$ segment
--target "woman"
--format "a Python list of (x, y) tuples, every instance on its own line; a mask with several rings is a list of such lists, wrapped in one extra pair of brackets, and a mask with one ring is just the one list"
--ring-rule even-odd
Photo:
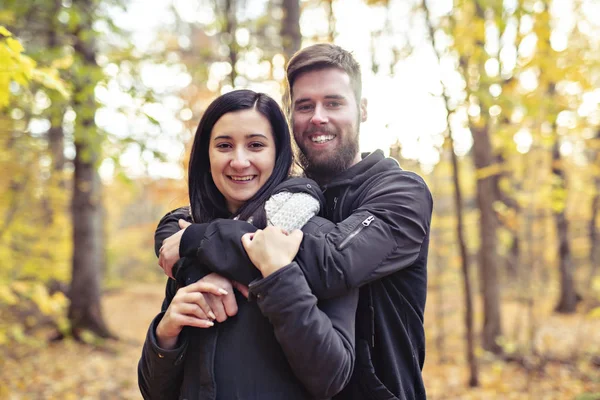
[[(257, 302), (248, 302), (236, 291), (238, 311), (236, 316), (215, 325), (207, 299), (208, 293), (217, 296), (223, 293), (221, 285), (194, 281), (201, 276), (194, 275), (196, 260), (192, 256), (180, 259), (178, 277), (180, 289), (174, 280), (169, 280), (162, 309), (150, 326), (138, 368), (139, 385), (144, 398), (227, 399), (295, 399), (328, 398), (340, 391), (348, 381), (352, 372), (354, 359), (354, 318), (358, 295), (357, 290), (343, 297), (317, 303), (299, 269), (289, 268), (274, 279), (264, 279), (269, 295)], [(280, 200), (291, 193), (306, 206), (306, 194), (322, 199), (314, 182), (300, 178), (287, 179), (292, 162), (292, 153), (289, 129), (283, 113), (275, 101), (267, 96), (246, 90), (229, 92), (218, 98), (208, 107), (199, 124), (192, 149), (189, 168), (190, 213), (194, 222), (206, 223), (218, 218), (234, 218), (251, 222), (258, 227), (267, 226), (267, 220), (277, 219), (287, 203)], [(317, 217), (318, 206), (296, 207), (295, 214), (303, 214), (300, 224), (310, 218), (304, 229), (329, 229), (331, 224)], [(159, 226), (157, 237), (177, 230), (172, 223), (184, 215), (181, 209), (167, 215)]]

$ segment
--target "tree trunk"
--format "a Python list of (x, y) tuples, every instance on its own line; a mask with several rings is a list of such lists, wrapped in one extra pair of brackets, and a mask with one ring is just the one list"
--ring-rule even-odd
[(557, 137), (553, 146), (552, 153), (552, 158), (553, 162), (552, 169), (556, 184), (555, 190), (564, 192), (564, 196), (559, 194), (561, 204), (564, 200), (564, 204), (553, 211), (559, 245), (560, 296), (559, 300), (554, 311), (561, 313), (572, 313), (576, 312), (577, 296), (575, 289), (574, 274), (574, 269), (569, 242), (568, 223), (566, 216), (566, 186), (564, 170), (561, 164), (561, 158), (559, 148), (559, 142)]
[(520, 240), (518, 231), (514, 231), (513, 234), (512, 242), (506, 261), (506, 268), (507, 274), (509, 278), (513, 282), (517, 280), (519, 271), (520, 251)]
[(336, 30), (336, 23), (335, 14), (333, 8), (333, 4), (334, 0), (326, 0), (325, 3), (327, 9), (328, 23), (328, 34), (327, 41), (331, 43), (335, 42)]
[(225, 17), (226, 25), (224, 31), (228, 34), (230, 42), (229, 43), (229, 60), (231, 67), (230, 79), (232, 87), (236, 86), (235, 82), (237, 75), (236, 66), (238, 57), (239, 47), (236, 39), (237, 23), (237, 18), (236, 14), (237, 10), (236, 4), (237, 4), (236, 0), (226, 0), (225, 5)]
[(102, 315), (100, 286), (103, 255), (104, 250), (101, 246), (98, 236), (102, 224), (101, 215), (100, 183), (96, 168), (96, 156), (84, 157), (88, 154), (94, 154), (89, 144), (76, 142), (76, 154), (74, 162), (75, 172), (72, 205), (73, 231), (73, 261), (72, 280), (69, 294), (71, 302), (69, 310), (69, 317), (74, 335), (77, 338), (81, 329), (88, 329), (100, 336), (106, 338), (112, 336), (105, 324)]
[[(50, 177), (50, 184), (63, 190), (67, 189), (63, 174), (66, 161), (64, 154), (64, 133), (62, 125), (66, 105), (64, 99), (54, 93), (52, 95), (52, 107), (50, 110), (50, 120), (51, 126), (47, 134), (48, 148), (52, 163)], [(62, 30), (57, 19), (62, 7), (60, 0), (53, 0), (52, 9), (48, 17), (48, 28), (46, 32), (47, 42), (47, 49), (53, 51), (61, 46), (59, 34)], [(45, 220), (46, 226), (51, 226), (54, 222), (54, 214), (56, 211), (48, 195), (42, 201), (42, 206), (45, 211)]]
[(104, 257), (101, 197), (101, 184), (97, 171), (97, 167), (101, 146), (101, 142), (94, 123), (95, 111), (97, 107), (94, 96), (95, 81), (91, 72), (97, 70), (95, 46), (92, 37), (92, 1), (80, 2), (82, 19), (78, 28), (73, 35), (75, 52), (80, 64), (78, 69), (74, 69), (74, 87), (73, 92), (77, 95), (73, 104), (77, 117), (75, 132), (75, 149), (73, 193), (72, 202), (73, 245), (72, 278), (69, 296), (71, 301), (68, 314), (73, 334), (78, 339), (81, 329), (87, 329), (104, 338), (114, 338), (105, 323), (102, 315), (100, 286)]
[[(496, 218), (493, 206), (496, 191), (493, 176), (482, 176), (477, 179), (476, 199), (480, 213), (480, 234), (481, 242), (479, 252), (479, 265), (483, 302), (484, 322), (482, 336), (482, 345), (484, 349), (497, 354), (501, 353), (502, 349), (497, 342), (502, 333), (501, 322), (499, 286), (497, 272), (496, 235)], [(471, 126), (474, 142), (473, 146), (475, 167), (479, 172), (491, 165), (494, 159), (489, 134), (489, 126), (479, 127)]]
[(281, 28), (280, 30), (282, 41), (283, 50), (286, 61), (290, 59), (292, 55), (300, 49), (302, 37), (300, 27), (300, 18), (301, 14), (300, 7), (300, 0), (283, 0), (282, 4), (282, 8), (284, 16), (282, 20)]
[[(600, 233), (597, 222), (600, 211), (600, 169), (595, 171), (594, 181), (595, 193), (593, 198), (591, 207), (592, 209), (589, 227), (590, 245), (590, 252), (589, 256), (590, 260), (590, 273), (587, 281), (588, 289), (591, 287), (592, 282), (596, 275), (600, 264)], [(600, 150), (597, 150), (595, 157), (595, 161), (594, 165), (600, 165)], [(596, 145), (600, 145), (600, 128), (595, 137)]]
[[(457, 237), (459, 245), (462, 265), (464, 292), (465, 314), (464, 318), (467, 360), (469, 367), (470, 375), (468, 383), (470, 387), (478, 386), (478, 367), (474, 349), (475, 348), (473, 326), (473, 306), (469, 262), (469, 257), (465, 239), (463, 209), (463, 204), (458, 161), (455, 151), (454, 139), (450, 120), (451, 110), (446, 87), (442, 79), (440, 77), (440, 83), (442, 87), (442, 95), (446, 110), (446, 123), (448, 131), (449, 149), (453, 171), (454, 197), (457, 222)], [(438, 64), (441, 69), (441, 57), (437, 49), (435, 37), (435, 32), (426, 0), (422, 0), (422, 6), (425, 13), (425, 18), (432, 47), (437, 57)]]

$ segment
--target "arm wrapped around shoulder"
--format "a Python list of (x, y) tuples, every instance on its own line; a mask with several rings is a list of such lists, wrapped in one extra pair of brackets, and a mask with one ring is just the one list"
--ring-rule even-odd
[(317, 215), (320, 209), (320, 202), (312, 196), (306, 193), (302, 193), (280, 192), (270, 197), (265, 206), (268, 224), (271, 225), (281, 227), (289, 232), (295, 229), (301, 229), (313, 216)]

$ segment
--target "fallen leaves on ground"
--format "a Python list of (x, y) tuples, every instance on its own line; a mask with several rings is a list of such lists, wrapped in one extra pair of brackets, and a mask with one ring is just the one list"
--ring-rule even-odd
[[(550, 308), (540, 307), (537, 311), (536, 344), (547, 353), (529, 359), (529, 363), (514, 362), (506, 363), (478, 350), (480, 373), (480, 387), (467, 388), (468, 372), (465, 361), (460, 299), (445, 302), (443, 326), (444, 339), (442, 351), (435, 342), (441, 330), (434, 315), (436, 302), (435, 292), (430, 292), (426, 320), (428, 346), (424, 376), (429, 400), (478, 399), (593, 400), (600, 400), (600, 368), (589, 355), (599, 355), (600, 337), (600, 320), (587, 318), (584, 313), (568, 316), (553, 315)], [(0, 359), (0, 399), (141, 399), (137, 386), (137, 363), (148, 325), (159, 309), (164, 294), (162, 285), (136, 285), (103, 296), (104, 315), (110, 327), (121, 338), (117, 342), (109, 341), (96, 345), (81, 344), (68, 340), (43, 345), (39, 347), (15, 344), (8, 350), (9, 357)], [(508, 303), (503, 305), (506, 332), (512, 332), (523, 317), (524, 310), (520, 304)], [(573, 349), (579, 349), (580, 353), (576, 361), (569, 363), (561, 362), (572, 355)], [(553, 357), (540, 368), (535, 368), (548, 355)]]

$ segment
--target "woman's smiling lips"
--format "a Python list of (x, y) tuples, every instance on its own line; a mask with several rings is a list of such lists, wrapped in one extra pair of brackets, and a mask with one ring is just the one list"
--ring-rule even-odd
[(255, 179), (257, 175), (252, 175), (238, 176), (228, 175), (227, 177), (232, 181), (236, 183), (242, 184), (251, 182)]

